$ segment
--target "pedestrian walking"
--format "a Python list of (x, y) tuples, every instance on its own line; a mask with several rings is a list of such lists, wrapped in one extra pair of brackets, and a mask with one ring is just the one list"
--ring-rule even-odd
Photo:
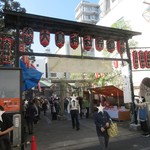
[(96, 108), (98, 108), (98, 111), (94, 113), (94, 123), (95, 121), (97, 135), (100, 143), (100, 149), (98, 150), (107, 150), (109, 142), (109, 136), (107, 130), (109, 128), (110, 124), (110, 119), (111, 119), (109, 115), (106, 111), (102, 110), (105, 108), (100, 104), (100, 106)]
[(13, 122), (10, 116), (8, 115), (10, 114), (5, 113), (4, 109), (1, 105), (0, 107), (0, 150), (12, 150), (11, 145), (10, 136), (11, 130), (12, 132), (14, 128), (13, 126)]
[(69, 103), (68, 106), (68, 113), (72, 114), (71, 115), (72, 126), (73, 130), (76, 126), (76, 130), (79, 130), (80, 128), (79, 118), (78, 118), (80, 111), (80, 106), (76, 96), (72, 95), (74, 96), (70, 97)]
[(83, 99), (80, 95), (77, 99), (78, 99), (80, 107), (80, 119), (84, 118), (83, 117)]
[(44, 103), (42, 105), (42, 109), (44, 113), (44, 116), (46, 116), (47, 108), (48, 103), (47, 99), (44, 99)]
[(83, 98), (84, 107), (86, 110), (86, 114), (85, 112), (86, 118), (89, 118), (89, 102), (85, 96)]
[(37, 109), (35, 107), (33, 102), (29, 102), (29, 105), (26, 111), (26, 120), (29, 134), (33, 134), (33, 130), (35, 118), (37, 113)]
[(141, 127), (142, 132), (143, 131), (142, 135), (146, 137), (149, 137), (150, 136), (150, 132), (149, 131), (147, 122), (148, 120), (148, 114), (146, 106), (145, 99), (144, 97), (140, 97), (139, 102), (138, 104), (137, 102), (138, 108), (138, 119), (140, 123)]

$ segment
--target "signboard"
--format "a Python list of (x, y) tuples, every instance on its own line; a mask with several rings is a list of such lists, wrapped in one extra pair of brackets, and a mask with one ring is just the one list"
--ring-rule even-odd
[(20, 101), (21, 86), (20, 83), (21, 85), (21, 79), (20, 81), (21, 75), (21, 71), (20, 69), (6, 68), (0, 68), (0, 105), (3, 106), (5, 111), (8, 112), (15, 113), (13, 112), (18, 112), (20, 111), (20, 107), (21, 103), (20, 104), (21, 99)]
[(124, 81), (123, 84), (124, 82), (123, 87), (124, 99), (124, 103), (131, 103), (132, 98), (131, 97), (131, 88), (130, 83), (129, 79), (130, 81), (129, 77), (125, 76), (124, 77)]

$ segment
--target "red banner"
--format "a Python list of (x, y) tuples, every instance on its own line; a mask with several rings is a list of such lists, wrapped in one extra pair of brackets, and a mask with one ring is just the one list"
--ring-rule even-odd
[(137, 51), (134, 50), (132, 53), (133, 67), (134, 69), (138, 69), (139, 67), (138, 59), (138, 55)]
[(144, 54), (145, 58), (145, 62), (146, 68), (150, 68), (150, 51), (145, 51)]
[(140, 68), (142, 68), (142, 69), (146, 67), (145, 58), (144, 52), (143, 51), (139, 51), (138, 53), (139, 57)]

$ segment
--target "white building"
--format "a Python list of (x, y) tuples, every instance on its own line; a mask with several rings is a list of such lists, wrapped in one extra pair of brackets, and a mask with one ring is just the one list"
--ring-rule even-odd
[[(101, 9), (100, 20), (97, 24), (98, 25), (104, 26), (111, 27), (113, 23), (117, 22), (118, 20), (122, 19), (128, 22), (131, 27), (133, 31), (137, 31), (142, 33), (142, 35), (136, 36), (132, 38), (134, 40), (138, 42), (138, 47), (150, 47), (150, 37), (149, 39), (150, 31), (150, 22), (148, 22), (150, 19), (149, 13), (148, 9), (150, 6), (149, 0), (100, 0), (99, 4)], [(148, 77), (150, 76), (150, 72), (148, 71), (133, 71), (133, 80), (134, 86), (139, 86), (141, 82), (144, 77)], [(134, 93), (137, 94), (139, 93)]]
[(42, 72), (43, 73), (42, 78), (46, 78), (46, 71), (47, 73), (46, 68), (47, 58), (43, 57), (36, 57), (36, 59), (34, 63), (34, 65), (38, 71)]
[(150, 42), (149, 37), (150, 33), (149, 26), (150, 28), (150, 23), (146, 21), (144, 17), (143, 16), (144, 11), (150, 6), (144, 3), (143, 4), (144, 0), (100, 0), (99, 4), (101, 9), (100, 20), (97, 24), (98, 25), (110, 27), (112, 26), (112, 24), (123, 18), (124, 20), (128, 22), (134, 32), (135, 31), (142, 32), (142, 35), (133, 37), (134, 40), (138, 41), (138, 47), (150, 47)]
[(100, 12), (99, 5), (94, 3), (91, 3), (87, 1), (81, 0), (81, 1), (77, 6), (75, 10), (75, 19), (79, 22), (83, 22), (87, 23), (96, 24), (99, 20), (99, 16)]

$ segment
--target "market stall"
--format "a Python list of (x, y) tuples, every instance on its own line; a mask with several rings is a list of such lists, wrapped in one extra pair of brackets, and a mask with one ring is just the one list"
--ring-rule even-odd
[(100, 87), (98, 87), (90, 89), (91, 92), (93, 96), (93, 101), (92, 99), (93, 105), (94, 110), (96, 110), (96, 108), (100, 103), (101, 102), (105, 107), (105, 111), (107, 111), (112, 119), (118, 120), (121, 121), (130, 120), (130, 110), (124, 103), (123, 95), (123, 91), (120, 89), (112, 85), (108, 86)]

